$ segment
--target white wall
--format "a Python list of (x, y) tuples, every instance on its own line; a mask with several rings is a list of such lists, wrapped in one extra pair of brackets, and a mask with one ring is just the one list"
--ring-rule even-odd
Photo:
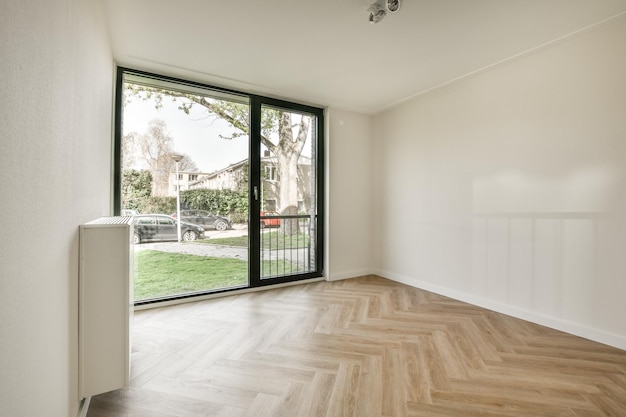
[(374, 236), (375, 269), (380, 275), (626, 348), (626, 113), (626, 21), (625, 17), (565, 41), (419, 97), (374, 117), (375, 162), (374, 217), (384, 219)]
[(328, 270), (327, 275), (330, 280), (344, 279), (371, 273), (371, 230), (376, 226), (371, 217), (371, 116), (340, 109), (332, 108), (328, 112), (329, 137), (327, 141), (328, 181), (328, 201), (327, 205), (328, 225)]
[(111, 118), (113, 79), (113, 63), (103, 18), (96, 0), (41, 1), (3, 0), (0, 10), (0, 144), (0, 207), (1, 219), (0, 257), (0, 414), (4, 416), (40, 416), (61, 417), (76, 416), (78, 409), (77, 318), (78, 224), (108, 213), (110, 209), (111, 156)]

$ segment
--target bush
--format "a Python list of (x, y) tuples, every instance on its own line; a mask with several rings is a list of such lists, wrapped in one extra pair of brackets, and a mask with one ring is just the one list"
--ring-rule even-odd
[(140, 201), (137, 208), (140, 213), (150, 213), (165, 214), (170, 215), (176, 212), (176, 197), (149, 197)]
[(142, 207), (151, 195), (151, 190), (152, 176), (150, 172), (146, 170), (124, 170), (123, 173), (122, 185), (123, 185), (121, 198), (122, 208), (125, 209), (134, 209), (142, 211)]
[(239, 223), (239, 224), (243, 223), (247, 223), (248, 219), (248, 215), (247, 212), (245, 213), (233, 213), (229, 214), (229, 217), (232, 223)]
[(230, 217), (233, 223), (242, 223), (247, 221), (248, 217), (248, 197), (246, 193), (241, 193), (230, 190), (220, 190), (199, 189), (195, 190), (186, 190), (180, 192), (181, 207), (185, 207), (191, 209), (206, 210), (218, 215)]
[[(233, 223), (245, 223), (248, 218), (248, 194), (230, 190), (219, 190), (199, 189), (197, 190), (185, 190), (180, 192), (181, 208), (206, 210), (218, 215), (230, 217)], [(151, 195), (153, 177), (148, 170), (126, 170), (123, 172), (122, 209), (135, 209), (142, 213), (154, 213), (171, 214), (176, 212), (176, 197), (156, 197)]]

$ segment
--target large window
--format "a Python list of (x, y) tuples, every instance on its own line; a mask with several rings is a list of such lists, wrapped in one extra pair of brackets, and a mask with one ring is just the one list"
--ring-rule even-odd
[(135, 215), (135, 302), (141, 303), (317, 277), (322, 276), (323, 232), (323, 111), (318, 108), (218, 88), (143, 72), (120, 68), (118, 74), (118, 94), (116, 128), (115, 197), (116, 213), (134, 211)]

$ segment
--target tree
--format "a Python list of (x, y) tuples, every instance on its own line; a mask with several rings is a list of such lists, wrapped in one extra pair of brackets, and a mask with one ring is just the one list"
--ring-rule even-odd
[[(140, 134), (133, 132), (125, 136), (122, 141), (122, 166), (124, 170), (130, 169), (138, 163), (136, 159), (140, 159), (148, 169), (152, 175), (152, 196), (164, 196), (168, 194), (169, 179), (170, 173), (174, 171), (175, 167), (175, 163), (171, 158), (174, 153), (171, 148), (173, 139), (168, 133), (165, 121), (161, 119), (153, 119), (149, 123), (147, 132)], [(183, 154), (183, 158), (179, 162), (179, 171), (197, 171), (197, 167), (195, 163), (189, 155)]]
[[(298, 202), (298, 160), (310, 133), (311, 117), (307, 115), (296, 115), (289, 112), (271, 108), (263, 109), (261, 124), (261, 142), (276, 158), (276, 164), (279, 176), (279, 212), (284, 215), (297, 214)], [(250, 134), (250, 121), (248, 107), (244, 104), (171, 90), (163, 90), (158, 88), (128, 83), (126, 87), (126, 100), (135, 97), (155, 100), (157, 107), (161, 107), (164, 97), (179, 101), (179, 109), (188, 114), (194, 105), (200, 106), (206, 109), (206, 115), (210, 118), (218, 118), (227, 121), (234, 130), (229, 136), (222, 136), (223, 139), (231, 139)], [(295, 222), (283, 222), (286, 233), (291, 233)]]
[[(196, 164), (191, 157), (187, 154), (182, 153), (183, 158), (179, 161), (179, 170), (182, 171), (193, 172), (197, 172), (198, 168)], [(170, 169), (173, 170), (175, 166), (175, 164), (172, 160), (170, 154)]]
[(128, 209), (142, 209), (143, 202), (151, 196), (152, 180), (152, 174), (147, 170), (125, 170), (123, 173), (122, 185), (123, 184), (121, 199), (122, 207)]
[(122, 188), (122, 207), (128, 209), (135, 209), (142, 213), (172, 213), (176, 208), (176, 200), (174, 197), (152, 196), (152, 173), (148, 170), (140, 170), (128, 169), (123, 171)]

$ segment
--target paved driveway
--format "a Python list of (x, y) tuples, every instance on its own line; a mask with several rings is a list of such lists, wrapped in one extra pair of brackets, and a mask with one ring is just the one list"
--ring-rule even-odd
[(200, 243), (186, 242), (155, 242), (135, 245), (135, 251), (147, 250), (147, 249), (166, 252), (170, 252), (188, 254), (200, 256), (206, 256), (228, 258), (234, 258), (244, 260), (248, 260), (248, 252), (247, 248), (237, 247), (233, 247)]
[[(171, 252), (195, 255), (228, 258), (234, 258), (244, 260), (248, 260), (248, 253), (247, 248), (237, 247), (233, 247), (203, 243), (185, 242), (154, 242), (134, 245), (135, 251), (139, 251), (148, 249), (166, 252)], [(230, 230), (220, 231), (213, 230), (205, 231), (205, 236), (209, 238), (204, 240), (210, 242), (210, 238), (220, 238), (244, 236), (248, 234), (247, 225), (234, 225), (234, 228)]]
[[(147, 250), (147, 249), (166, 252), (180, 253), (201, 256), (205, 256), (238, 259), (248, 261), (248, 247), (235, 247), (210, 244), (211, 238), (216, 238), (235, 237), (247, 235), (248, 231), (246, 226), (236, 225), (233, 230), (217, 231), (212, 230), (205, 232), (205, 236), (208, 236), (204, 243), (190, 242), (162, 242), (146, 243), (134, 245), (135, 251)], [(304, 248), (298, 249), (264, 250), (261, 256), (263, 260), (283, 260), (299, 265), (304, 268), (308, 268), (308, 250)]]

